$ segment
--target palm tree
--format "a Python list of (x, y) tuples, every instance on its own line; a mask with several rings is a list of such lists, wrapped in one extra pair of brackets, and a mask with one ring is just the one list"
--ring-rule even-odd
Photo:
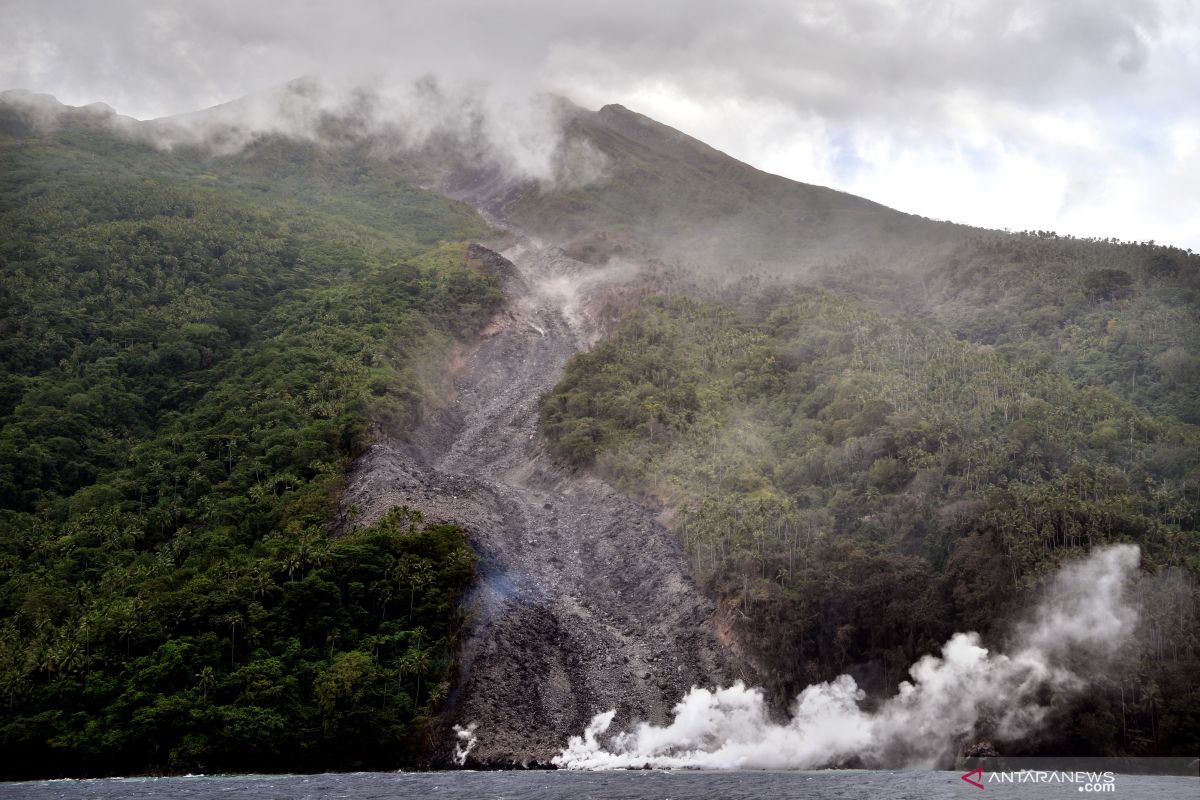
[(422, 648), (419, 644), (406, 652), (402, 660), (405, 671), (416, 675), (417, 681), (413, 708), (415, 713), (420, 707), (421, 679), (424, 673), (430, 668), (430, 653), (428, 649)]
[(60, 647), (56, 648), (59, 668), (62, 673), (66, 674), (74, 672), (82, 668), (85, 662), (85, 656), (77, 641), (72, 640), (68, 642), (64, 642)]
[(202, 700), (207, 703), (207, 695), (209, 691), (215, 684), (215, 672), (211, 666), (204, 666), (196, 676), (198, 680), (198, 685), (202, 692)]
[(413, 565), (409, 576), (410, 600), (409, 619), (411, 621), (414, 605), (415, 593), (419, 587), (422, 591), (428, 586), (432, 579), (431, 579), (429, 567), (423, 563), (418, 563)]
[(9, 712), (11, 713), (16, 696), (27, 694), (29, 687), (29, 682), (23, 673), (16, 669), (9, 669), (0, 674), (0, 691), (7, 699)]
[(325, 637), (325, 642), (329, 642), (329, 655), (331, 661), (334, 656), (334, 647), (342, 637), (342, 633), (335, 628), (331, 631), (330, 631), (328, 636)]
[(119, 625), (118, 631), (120, 636), (126, 639), (127, 647), (127, 658), (131, 657), (131, 641), (132, 633), (136, 631), (138, 626), (138, 621), (134, 613), (128, 613), (122, 619)]
[(254, 589), (255, 596), (260, 598), (264, 597), (268, 590), (274, 586), (274, 581), (268, 569), (260, 562), (251, 575), (251, 582)]
[(85, 653), (86, 669), (90, 672), (91, 655), (90, 648), (90, 623), (86, 618), (82, 621), (82, 625), (85, 642)]
[(230, 637), (231, 641), (231, 653), (230, 658), (231, 670), (236, 669), (236, 633), (238, 625), (243, 622), (240, 612), (233, 611), (217, 618), (213, 621), (219, 624), (229, 624), (231, 633)]

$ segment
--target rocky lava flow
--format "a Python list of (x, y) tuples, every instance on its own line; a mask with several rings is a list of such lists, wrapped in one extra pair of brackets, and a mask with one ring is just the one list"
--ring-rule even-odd
[(471, 254), (501, 278), (507, 306), (458, 373), (453, 398), (402, 441), (384, 436), (352, 466), (342, 509), (356, 508), (355, 524), (368, 524), (401, 503), (422, 510), (429, 519), (457, 522), (467, 530), (480, 557), (481, 579), (472, 599), (474, 619), (461, 655), (459, 680), (448, 704), (440, 759), (448, 763), (455, 739), (449, 725), (477, 723), (468, 765), (545, 765), (597, 712), (617, 708), (617, 724), (637, 719), (661, 722), (690, 686), (718, 684), (731, 678), (714, 633), (712, 606), (692, 583), (679, 544), (648, 512), (597, 478), (562, 468), (546, 454), (538, 430), (538, 400), (559, 378), (566, 359), (588, 345), (597, 332), (585, 309), (588, 295), (623, 278), (616, 269), (603, 270), (571, 260), (556, 250), (522, 242), (502, 256), (475, 245)]

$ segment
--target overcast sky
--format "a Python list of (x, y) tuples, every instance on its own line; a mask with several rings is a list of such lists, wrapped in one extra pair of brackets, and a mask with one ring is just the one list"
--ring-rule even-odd
[(1189, 0), (800, 0), (758, 3), (667, 0), (557, 0), (355, 0), (291, 2), (284, 0), (95, 0), (0, 0), (0, 87), (47, 92), (74, 106), (101, 100), (128, 115), (146, 118), (203, 108), (304, 75), (444, 76), (488, 80), (504, 97), (553, 90), (592, 108), (615, 101), (675, 126), (755, 166), (803, 181), (832, 186), (914, 213), (984, 226), (1155, 240), (1200, 250), (1200, 3)]

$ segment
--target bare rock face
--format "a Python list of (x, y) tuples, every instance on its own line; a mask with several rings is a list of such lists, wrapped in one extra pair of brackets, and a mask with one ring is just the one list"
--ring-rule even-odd
[(568, 357), (591, 344), (596, 328), (586, 311), (589, 295), (628, 277), (628, 272), (585, 265), (550, 249), (519, 239), (504, 258), (480, 246), (472, 247), (468, 256), (499, 277), (508, 303), (458, 375), (452, 400), (426, 418), (406, 440), (383, 438), (353, 464), (341, 506), (358, 510), (352, 524), (369, 524), (400, 503), (422, 510), (430, 519), (456, 522), (467, 530), (480, 557), (481, 580), (469, 599), (474, 621), (461, 653), (459, 679), (444, 714), (439, 761), (449, 763), (455, 740), (450, 726), (475, 724), (476, 745), (468, 762), (483, 766), (543, 766), (599, 712), (617, 708), (617, 724), (643, 719), (661, 723), (690, 686), (724, 683), (733, 678), (716, 638), (711, 605), (693, 585), (678, 541), (646, 511), (597, 478), (562, 467), (546, 454), (537, 427), (539, 398), (555, 384)]

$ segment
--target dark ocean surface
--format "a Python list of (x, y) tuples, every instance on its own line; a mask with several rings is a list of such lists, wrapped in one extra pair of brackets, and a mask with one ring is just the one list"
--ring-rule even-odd
[(761, 800), (803, 798), (911, 798), (915, 800), (942, 798), (1078, 798), (1090, 796), (1182, 800), (1200, 800), (1200, 782), (1193, 778), (1115, 775), (1111, 791), (1097, 791), (1103, 787), (1066, 784), (987, 785), (983, 791), (963, 781), (959, 773), (935, 771), (839, 771), (811, 772), (656, 772), (646, 771), (585, 772), (471, 772), (369, 773), (267, 776), (253, 775), (44, 781), (0, 784), (0, 797), (35, 800), (90, 798), (113, 800), (128, 798), (218, 798), (222, 800), (313, 800), (333, 798), (360, 800), (388, 800), (398, 798), (439, 798), (445, 800), (489, 800), (566, 798), (572, 800), (627, 798), (638, 800), (732, 799)]

